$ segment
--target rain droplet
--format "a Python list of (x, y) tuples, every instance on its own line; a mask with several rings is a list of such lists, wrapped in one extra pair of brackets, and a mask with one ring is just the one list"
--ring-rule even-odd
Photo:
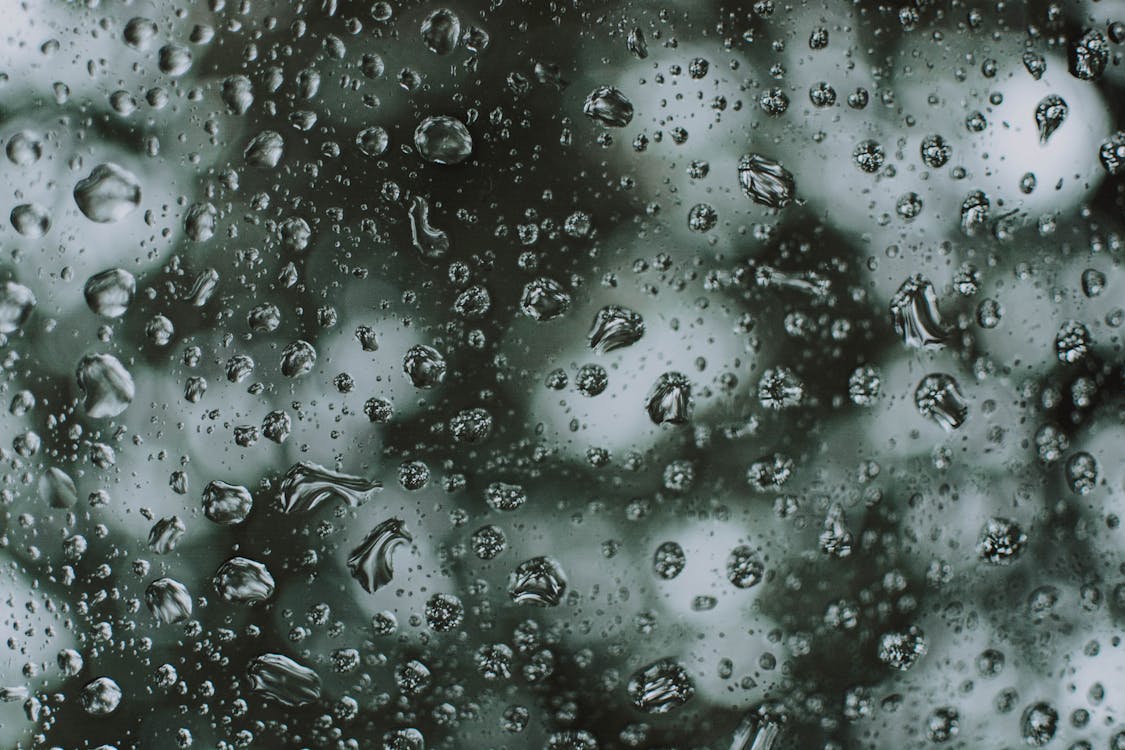
[(222, 525), (232, 525), (242, 523), (248, 516), (253, 506), (253, 498), (248, 489), (242, 486), (231, 484), (218, 480), (213, 480), (206, 485), (202, 494), (202, 501), (205, 516), (212, 522)]
[(686, 670), (676, 661), (669, 659), (662, 659), (640, 669), (633, 673), (626, 688), (635, 708), (650, 714), (664, 714), (682, 706), (695, 696), (695, 687)]
[(432, 12), (424, 20), (421, 26), (421, 37), (423, 42), (430, 51), (440, 55), (447, 55), (455, 50), (461, 35), (461, 24), (459, 18), (453, 11), (446, 9), (440, 9)]
[(116, 318), (124, 315), (133, 300), (136, 289), (136, 281), (134, 275), (124, 269), (114, 268), (92, 275), (85, 283), (83, 291), (87, 305), (95, 314), (110, 318)]
[(936, 293), (931, 282), (919, 274), (905, 280), (890, 302), (890, 314), (892, 325), (896, 333), (908, 347), (919, 348), (939, 348), (944, 345), (947, 339), (947, 334), (943, 327), (937, 301)]
[(169, 624), (186, 621), (191, 616), (193, 606), (190, 594), (185, 586), (177, 580), (165, 577), (152, 581), (146, 589), (144, 597), (147, 606), (152, 614), (161, 624)]
[(988, 519), (981, 531), (977, 546), (977, 551), (981, 560), (996, 565), (1009, 565), (1016, 561), (1026, 547), (1027, 537), (1017, 523), (1009, 519), (997, 517)]
[(249, 143), (244, 152), (244, 158), (247, 164), (254, 167), (267, 168), (275, 168), (282, 159), (284, 148), (284, 141), (281, 135), (274, 131), (266, 130), (255, 136)]
[(140, 183), (136, 176), (115, 163), (108, 162), (96, 166), (88, 176), (77, 183), (73, 192), (74, 199), (81, 212), (89, 219), (98, 223), (110, 223), (119, 221), (132, 212), (141, 204), (141, 190)]
[(1069, 112), (1069, 108), (1065, 101), (1057, 95), (1051, 94), (1041, 100), (1035, 108), (1035, 118), (1041, 143), (1046, 144), (1051, 136), (1064, 122)]
[(1109, 61), (1109, 43), (1105, 35), (1094, 29), (1087, 29), (1077, 38), (1072, 40), (1069, 46), (1068, 69), (1071, 75), (1082, 80), (1095, 80), (1101, 77)]
[(647, 396), (645, 408), (652, 422), (657, 423), (684, 424), (690, 421), (694, 407), (691, 383), (687, 377), (677, 372), (667, 372), (657, 378)]
[(543, 322), (555, 319), (566, 313), (571, 303), (570, 295), (555, 280), (545, 277), (541, 277), (526, 284), (521, 295), (520, 308), (525, 315), (537, 321)]
[(296, 707), (315, 702), (321, 698), (321, 681), (316, 672), (283, 655), (274, 653), (266, 653), (254, 658), (247, 667), (247, 674), (253, 690), (285, 706)]
[(935, 373), (923, 377), (914, 393), (915, 405), (922, 416), (931, 419), (947, 431), (955, 430), (963, 424), (968, 414), (968, 407), (956, 381), (952, 376), (942, 373)]
[(135, 385), (131, 375), (115, 356), (108, 354), (90, 354), (83, 357), (79, 362), (76, 369), (76, 381), (84, 396), (84, 410), (90, 418), (106, 418), (120, 415), (129, 405), (135, 396)]
[(644, 336), (645, 328), (642, 316), (629, 308), (616, 305), (606, 305), (596, 314), (587, 336), (589, 347), (602, 354), (634, 344)]
[(414, 196), (410, 203), (409, 216), (412, 239), (412, 243), (424, 259), (431, 261), (440, 259), (446, 256), (451, 247), (451, 240), (446, 232), (430, 224), (429, 215), (430, 207), (428, 202), (423, 196)]
[(402, 520), (395, 518), (390, 518), (377, 525), (350, 554), (346, 563), (352, 575), (368, 593), (374, 593), (393, 579), (393, 552), (403, 543), (412, 542), (413, 538)]
[(336, 472), (310, 462), (298, 462), (288, 470), (281, 484), (280, 491), (280, 499), (283, 513), (303, 513), (311, 511), (327, 500), (335, 498), (342, 500), (350, 507), (356, 507), (368, 501), (372, 495), (382, 489), (382, 483), (377, 480), (367, 480), (357, 476)]
[(10, 221), (13, 227), (20, 235), (30, 238), (40, 238), (47, 234), (51, 225), (51, 217), (46, 207), (37, 203), (26, 203), (15, 206), (10, 213)]
[(741, 157), (738, 166), (738, 181), (746, 196), (756, 203), (772, 208), (783, 208), (793, 201), (795, 190), (794, 176), (777, 162), (757, 154), (749, 154)]
[(403, 360), (403, 370), (416, 388), (425, 389), (431, 389), (443, 383), (447, 372), (447, 365), (442, 354), (435, 349), (425, 345), (414, 345), (405, 353)]
[(508, 588), (509, 595), (516, 604), (549, 607), (558, 606), (567, 589), (567, 579), (560, 565), (550, 557), (542, 556), (530, 559), (520, 564), (510, 576)]
[(608, 126), (617, 127), (623, 127), (629, 124), (633, 118), (634, 108), (629, 99), (618, 89), (606, 86), (600, 86), (592, 91), (586, 98), (583, 109), (585, 115)]
[(7, 334), (13, 333), (18, 330), (26, 323), (37, 304), (36, 298), (29, 288), (20, 284), (9, 281), (0, 286), (0, 333)]
[(216, 572), (213, 579), (213, 584), (216, 591), (225, 601), (245, 603), (265, 602), (272, 597), (276, 588), (274, 579), (264, 564), (254, 560), (236, 556), (225, 561)]
[(284, 376), (292, 378), (304, 375), (311, 371), (317, 360), (317, 353), (312, 344), (302, 340), (297, 340), (287, 345), (282, 352), (281, 371)]
[(112, 679), (108, 677), (99, 677), (85, 684), (82, 689), (79, 697), (82, 707), (89, 715), (100, 717), (111, 715), (119, 707), (123, 694), (119, 685)]
[(423, 120), (416, 129), (414, 135), (414, 143), (421, 157), (430, 162), (443, 165), (454, 165), (462, 163), (473, 153), (473, 141), (471, 135), (465, 125), (457, 118), (446, 116), (431, 116)]

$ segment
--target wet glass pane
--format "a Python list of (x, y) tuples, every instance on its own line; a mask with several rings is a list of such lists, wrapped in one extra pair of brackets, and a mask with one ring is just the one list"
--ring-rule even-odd
[(1125, 530), (1125, 380), (1121, 327), (1125, 319), (1125, 5), (1120, 0), (962, 4), (958, 2), (495, 0), (438, 4), (333, 0), (8, 2), (0, 51), (4, 196), (0, 242), (0, 561), (3, 565), (0, 747), (117, 750), (159, 748), (382, 750), (900, 750), (907, 747), (1125, 749)]

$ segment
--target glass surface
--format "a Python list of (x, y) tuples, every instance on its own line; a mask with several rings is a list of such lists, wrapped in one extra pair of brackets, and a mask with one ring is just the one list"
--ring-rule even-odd
[(0, 748), (159, 748), (385, 750), (759, 750), (1125, 748), (1125, 529), (1125, 382), (1121, 327), (1125, 319), (1125, 2), (1112, 0), (1047, 3), (520, 0), (464, 2), (89, 0), (7, 3), (0, 52), (4, 197), (0, 235), (0, 561), (3, 565)]

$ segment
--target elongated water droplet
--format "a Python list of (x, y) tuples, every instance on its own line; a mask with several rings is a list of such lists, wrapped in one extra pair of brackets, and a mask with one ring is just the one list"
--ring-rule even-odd
[(907, 346), (917, 348), (938, 348), (945, 345), (947, 334), (942, 324), (935, 291), (932, 283), (919, 274), (905, 280), (890, 302), (890, 315), (892, 324), (895, 331)]
[(0, 333), (9, 334), (18, 330), (26, 323), (37, 303), (36, 297), (28, 287), (9, 281), (0, 286)]
[(320, 699), (321, 691), (321, 680), (315, 671), (284, 655), (273, 653), (266, 653), (254, 658), (248, 665), (247, 673), (252, 689), (266, 697), (286, 706), (296, 707), (306, 705)]
[(272, 597), (276, 588), (274, 579), (264, 564), (244, 557), (236, 556), (224, 562), (215, 573), (213, 581), (216, 592), (226, 601), (246, 603), (253, 603), (266, 601)]
[(743, 155), (738, 164), (738, 181), (745, 195), (756, 203), (772, 208), (783, 208), (793, 201), (795, 190), (795, 181), (793, 175), (776, 161), (757, 154)]
[(449, 251), (451, 247), (451, 240), (446, 232), (430, 224), (429, 215), (430, 207), (428, 202), (423, 196), (414, 196), (410, 203), (409, 216), (412, 239), (412, 243), (425, 260), (438, 260), (444, 257)]
[(1053, 133), (1063, 124), (1069, 112), (1069, 108), (1065, 101), (1057, 95), (1051, 94), (1041, 100), (1035, 108), (1035, 120), (1039, 134), (1040, 142), (1045, 144)]
[(634, 108), (630, 100), (619, 90), (613, 87), (601, 86), (592, 91), (586, 98), (583, 109), (585, 115), (608, 126), (617, 127), (627, 126), (633, 118)]
[(413, 538), (401, 519), (392, 518), (384, 521), (374, 528), (350, 554), (346, 563), (352, 575), (368, 593), (373, 593), (390, 582), (393, 577), (393, 554), (396, 548), (406, 542), (412, 542)]
[(372, 495), (382, 489), (382, 483), (376, 480), (366, 480), (360, 477), (332, 471), (322, 466), (307, 462), (298, 462), (288, 470), (281, 484), (280, 491), (280, 500), (283, 513), (304, 513), (314, 509), (327, 500), (335, 498), (344, 501), (349, 507), (356, 507), (368, 501)]
[(963, 424), (968, 414), (968, 406), (961, 393), (959, 385), (952, 376), (942, 373), (936, 373), (924, 376), (915, 390), (914, 399), (918, 411), (925, 417), (934, 421), (947, 431), (955, 430)]
[(691, 383), (687, 377), (677, 372), (667, 372), (657, 378), (647, 396), (645, 408), (652, 422), (657, 423), (684, 424), (690, 421), (694, 407)]

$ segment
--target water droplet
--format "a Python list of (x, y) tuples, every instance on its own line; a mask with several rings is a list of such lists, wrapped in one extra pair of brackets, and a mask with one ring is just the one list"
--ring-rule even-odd
[(1095, 80), (1101, 77), (1109, 61), (1109, 45), (1108, 40), (1104, 34), (1094, 29), (1085, 29), (1079, 37), (1072, 39), (1069, 45), (1068, 70), (1075, 77), (1082, 80)]
[(36, 298), (29, 288), (15, 282), (7, 281), (0, 288), (0, 333), (11, 334), (18, 330), (25, 324), (37, 304)]
[(213, 584), (216, 591), (225, 601), (245, 603), (265, 602), (272, 597), (276, 588), (274, 579), (264, 564), (247, 558), (235, 556), (225, 561), (216, 572), (213, 578)]
[(667, 372), (658, 377), (647, 395), (645, 408), (652, 422), (656, 424), (666, 423), (680, 425), (690, 421), (694, 408), (691, 383), (687, 377), (677, 372)]
[(432, 12), (424, 20), (421, 26), (421, 38), (426, 47), (431, 51), (440, 55), (447, 55), (455, 50), (461, 35), (461, 24), (459, 18), (453, 11), (446, 9), (440, 9)]
[(900, 671), (907, 671), (927, 652), (927, 645), (923, 631), (916, 626), (911, 625), (905, 631), (894, 631), (886, 633), (880, 636), (877, 655), (880, 661), (893, 669)]
[(252, 689), (266, 697), (286, 706), (296, 707), (319, 701), (321, 693), (321, 681), (316, 672), (286, 656), (274, 653), (267, 653), (256, 657), (248, 664), (247, 673)]
[(1114, 176), (1125, 172), (1125, 131), (1117, 131), (1101, 144), (1099, 151), (1099, 158), (1105, 170), (1109, 175)]
[(158, 33), (157, 24), (148, 18), (134, 17), (127, 22), (123, 31), (123, 37), (126, 45), (138, 50), (146, 49)]
[(428, 202), (423, 196), (414, 196), (411, 201), (409, 215), (413, 245), (425, 260), (438, 260), (446, 256), (451, 247), (451, 240), (446, 232), (430, 224), (429, 215), (430, 207)]
[(297, 340), (287, 345), (282, 352), (281, 371), (284, 376), (291, 378), (302, 376), (311, 371), (317, 360), (317, 353), (312, 344), (302, 340)]
[(84, 396), (83, 408), (90, 418), (106, 418), (120, 415), (129, 405), (135, 396), (135, 385), (131, 375), (115, 356), (108, 354), (88, 354), (81, 359), (76, 368), (76, 381)]
[(970, 192), (963, 201), (960, 210), (962, 231), (968, 236), (974, 236), (977, 232), (988, 220), (991, 203), (985, 192), (977, 190)]
[(132, 212), (141, 204), (141, 189), (139, 180), (136, 176), (115, 163), (108, 162), (96, 166), (87, 177), (78, 182), (73, 191), (73, 197), (81, 212), (89, 219), (98, 223), (110, 223), (119, 221)]
[(393, 553), (403, 543), (413, 541), (413, 537), (401, 519), (390, 518), (377, 525), (350, 554), (346, 563), (352, 575), (368, 593), (374, 593), (392, 580), (394, 571), (393, 566)]
[(668, 541), (661, 544), (656, 548), (653, 558), (653, 571), (660, 579), (669, 580), (676, 578), (686, 566), (686, 556), (681, 545), (672, 541)]
[(116, 318), (124, 315), (133, 300), (136, 289), (136, 281), (134, 276), (124, 269), (114, 268), (94, 274), (86, 281), (83, 291), (87, 305), (95, 314), (110, 318)]
[(148, 538), (149, 549), (155, 554), (164, 555), (173, 551), (186, 532), (186, 524), (177, 516), (172, 516), (162, 518), (155, 523), (150, 530)]
[(793, 175), (777, 162), (757, 154), (749, 154), (741, 157), (738, 166), (738, 181), (745, 195), (756, 203), (772, 208), (783, 208), (793, 201), (795, 191), (795, 181)]
[(980, 559), (994, 565), (1009, 565), (1016, 561), (1023, 552), (1027, 542), (1027, 537), (1017, 523), (1009, 519), (994, 517), (987, 520), (980, 533), (977, 549)]
[(1058, 713), (1050, 704), (1041, 701), (1028, 706), (1023, 713), (1021, 719), (1021, 735), (1028, 746), (1041, 747), (1047, 744), (1055, 736), (1058, 726)]
[(454, 595), (443, 593), (435, 593), (427, 601), (424, 614), (428, 627), (436, 632), (450, 632), (460, 627), (464, 620), (464, 607), (460, 599)]
[(633, 103), (618, 89), (607, 86), (600, 86), (592, 91), (586, 98), (583, 109), (585, 115), (608, 126), (617, 127), (624, 127), (632, 121), (634, 113)]
[(801, 380), (790, 370), (785, 367), (768, 368), (764, 373), (759, 381), (757, 392), (759, 403), (765, 408), (772, 410), (779, 410), (797, 407), (803, 402), (805, 395), (805, 387)]
[(919, 274), (906, 279), (895, 294), (890, 303), (890, 314), (892, 325), (896, 333), (908, 347), (919, 348), (941, 348), (947, 340), (947, 334), (942, 324), (935, 291), (932, 283)]
[(555, 319), (566, 313), (571, 303), (570, 295), (555, 280), (545, 277), (541, 277), (526, 284), (521, 295), (520, 308), (525, 315), (537, 321), (543, 322)]
[(389, 145), (389, 136), (387, 132), (384, 128), (377, 126), (371, 126), (360, 131), (356, 137), (356, 144), (362, 153), (367, 156), (374, 157), (383, 155), (386, 151)]
[(248, 144), (244, 151), (244, 158), (247, 164), (253, 167), (266, 168), (273, 168), (277, 166), (283, 157), (284, 147), (284, 141), (281, 135), (275, 131), (266, 130), (255, 136)]
[(442, 354), (435, 349), (425, 345), (414, 345), (405, 353), (403, 360), (403, 370), (416, 388), (425, 389), (431, 389), (443, 383), (447, 372), (447, 365)]
[(1035, 108), (1035, 118), (1041, 143), (1046, 144), (1051, 135), (1063, 124), (1069, 112), (1069, 108), (1065, 101), (1057, 95), (1051, 94), (1042, 99)]
[(1064, 364), (1072, 364), (1086, 357), (1090, 350), (1091, 338), (1088, 328), (1080, 321), (1070, 320), (1063, 323), (1056, 335), (1055, 342), (1055, 348), (1058, 361)]
[(848, 386), (848, 394), (851, 402), (859, 406), (870, 406), (879, 398), (881, 387), (881, 376), (876, 368), (869, 366), (862, 366), (855, 369), (849, 377)]
[(943, 137), (939, 135), (934, 134), (924, 137), (920, 146), (920, 152), (923, 163), (928, 167), (936, 169), (945, 165), (949, 160), (952, 153), (952, 149)]
[(35, 131), (25, 130), (15, 133), (9, 140), (6, 147), (7, 158), (16, 166), (28, 166), (35, 163), (41, 158), (43, 151), (42, 138)]
[(79, 698), (83, 709), (91, 716), (101, 717), (110, 715), (119, 707), (123, 694), (119, 685), (112, 679), (108, 677), (99, 677), (85, 684), (82, 689)]
[(168, 624), (186, 621), (191, 616), (193, 606), (191, 597), (186, 587), (177, 580), (165, 577), (152, 581), (146, 589), (144, 597), (147, 606), (152, 614), (161, 624)]
[(446, 116), (431, 116), (423, 120), (416, 129), (414, 135), (414, 143), (421, 157), (430, 162), (443, 165), (454, 165), (462, 163), (471, 156), (473, 149), (473, 140), (466, 126), (457, 118)]
[(51, 217), (46, 207), (37, 203), (26, 203), (15, 206), (10, 213), (10, 221), (13, 227), (20, 235), (30, 238), (40, 238), (47, 234), (51, 225)]
[(642, 60), (648, 58), (648, 48), (644, 33), (639, 27), (634, 27), (629, 33), (626, 40), (627, 48), (635, 58)]
[(231, 484), (218, 480), (213, 480), (206, 485), (202, 494), (202, 501), (205, 516), (212, 522), (222, 525), (230, 525), (242, 523), (248, 516), (253, 506), (253, 498), (248, 489), (242, 486)]
[(589, 347), (602, 354), (634, 344), (644, 336), (645, 328), (642, 316), (629, 308), (616, 305), (606, 305), (596, 314), (587, 336)]
[(881, 145), (872, 140), (865, 140), (857, 145), (853, 152), (853, 158), (856, 164), (863, 172), (871, 174), (878, 172), (885, 162), (885, 153)]
[(664, 714), (682, 706), (695, 696), (695, 687), (686, 670), (676, 661), (669, 659), (662, 659), (640, 669), (633, 673), (626, 688), (635, 708), (650, 714)]
[(1065, 475), (1068, 486), (1072, 492), (1078, 495), (1087, 495), (1095, 489), (1098, 477), (1098, 465), (1096, 459), (1087, 452), (1076, 452), (1067, 461), (1065, 468)]
[(567, 579), (561, 567), (552, 557), (540, 556), (528, 560), (520, 564), (510, 576), (508, 588), (509, 595), (516, 604), (549, 607), (558, 606), (567, 589)]
[(922, 378), (914, 393), (914, 402), (919, 412), (925, 417), (934, 421), (947, 431), (955, 430), (963, 424), (968, 414), (968, 408), (957, 382), (952, 376), (942, 373), (934, 373)]
[(739, 589), (747, 589), (755, 586), (762, 581), (765, 574), (765, 565), (757, 551), (747, 545), (741, 545), (734, 548), (728, 558), (726, 565), (726, 576), (728, 581)]
[(336, 472), (310, 462), (298, 462), (287, 471), (280, 488), (280, 500), (283, 513), (305, 513), (314, 509), (324, 502), (333, 498), (343, 500), (349, 507), (356, 507), (365, 503), (377, 492), (381, 491), (383, 484), (377, 480), (367, 480), (357, 476)]

